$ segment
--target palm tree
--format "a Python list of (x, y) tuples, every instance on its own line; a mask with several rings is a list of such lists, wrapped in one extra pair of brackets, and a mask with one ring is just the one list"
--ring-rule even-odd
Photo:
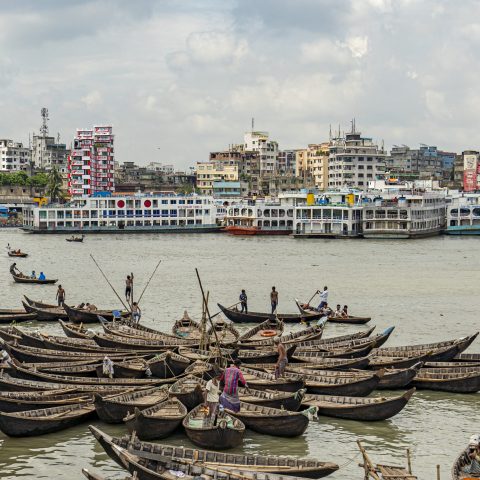
[(63, 185), (63, 179), (61, 174), (58, 169), (54, 166), (48, 175), (48, 180), (46, 192), (50, 198), (53, 203), (60, 199), (64, 197), (64, 192), (62, 187)]

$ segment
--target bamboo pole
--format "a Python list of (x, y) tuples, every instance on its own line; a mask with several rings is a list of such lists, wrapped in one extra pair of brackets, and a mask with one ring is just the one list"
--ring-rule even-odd
[[(146, 290), (149, 285), (159, 266), (161, 262), (161, 260), (160, 259), (150, 277), (139, 298), (137, 303), (139, 304)], [(133, 282), (132, 284), (132, 300), (133, 298)], [(132, 301), (133, 303), (133, 300)]]
[(99, 265), (91, 253), (90, 256), (99, 270), (102, 275), (117, 297), (126, 310), (131, 312), (131, 309), (125, 305), (125, 304), (121, 298), (118, 294), (115, 289), (106, 276)]
[(437, 480), (440, 480), (440, 465), (437, 465), (436, 468), (436, 476)]
[(407, 458), (408, 472), (411, 476), (412, 472), (411, 457), (410, 450), (408, 447), (406, 451), (407, 453)]

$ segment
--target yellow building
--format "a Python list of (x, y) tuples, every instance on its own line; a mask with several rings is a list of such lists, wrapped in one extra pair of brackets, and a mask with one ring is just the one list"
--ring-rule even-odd
[(329, 142), (324, 142), (320, 144), (309, 144), (306, 149), (300, 149), (296, 151), (296, 176), (303, 177), (301, 176), (309, 175), (313, 176), (317, 188), (321, 190), (326, 190), (328, 187), (328, 169), (329, 147)]
[(219, 162), (197, 162), (196, 167), (196, 185), (201, 194), (209, 195), (213, 195), (213, 183), (217, 181), (230, 181), (235, 182), (239, 180), (238, 171), (238, 165), (223, 165)]

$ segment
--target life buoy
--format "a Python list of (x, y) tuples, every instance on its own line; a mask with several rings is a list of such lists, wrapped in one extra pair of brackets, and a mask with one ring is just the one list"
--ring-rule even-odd
[(263, 337), (272, 337), (277, 335), (277, 334), (276, 330), (264, 330), (259, 334)]

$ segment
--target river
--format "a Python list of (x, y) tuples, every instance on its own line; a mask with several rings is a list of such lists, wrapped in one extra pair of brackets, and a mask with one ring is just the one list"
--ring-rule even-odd
[[(94, 256), (117, 290), (123, 292), (126, 273), (135, 273), (135, 294), (139, 296), (159, 259), (161, 264), (142, 298), (143, 324), (168, 331), (185, 309), (197, 320), (201, 311), (201, 296), (194, 268), (198, 268), (206, 291), (210, 291), (210, 310), (216, 312), (216, 302), (230, 305), (236, 302), (241, 288), (247, 289), (250, 310), (265, 311), (269, 306), (269, 291), (274, 284), (279, 292), (279, 311), (295, 312), (294, 298), (308, 299), (316, 289), (328, 284), (331, 305), (348, 303), (351, 314), (372, 316), (378, 332), (393, 325), (395, 330), (386, 346), (434, 342), (468, 335), (479, 330), (480, 239), (443, 236), (424, 240), (382, 241), (368, 240), (297, 240), (286, 237), (233, 237), (219, 234), (163, 235), (90, 235), (81, 243), (68, 243), (62, 235), (32, 235), (16, 230), (0, 230), (0, 246), (21, 247), (30, 257), (16, 261), (21, 271), (43, 271), (48, 278), (58, 278), (67, 293), (67, 303), (92, 302), (99, 307), (113, 307), (119, 302), (90, 257)], [(374, 423), (337, 420), (324, 417), (311, 422), (304, 436), (293, 439), (283, 439), (247, 432), (242, 450), (250, 453), (287, 454), (336, 462), (342, 467), (331, 479), (363, 479), (356, 441), (360, 437), (374, 462), (406, 465), (406, 448), (411, 448), (414, 473), (421, 479), (435, 478), (435, 466), (440, 463), (442, 479), (450, 478), (450, 469), (456, 455), (465, 447), (470, 435), (480, 431), (480, 394), (460, 395), (418, 391), (404, 410), (390, 420)], [(122, 478), (126, 475), (103, 452), (89, 433), (86, 424), (65, 431), (40, 437), (13, 439), (0, 434), (0, 479), (5, 480), (20, 478), (80, 480), (82, 467), (98, 468), (113, 478)], [(7, 270), (11, 260), (5, 253), (0, 256), (2, 307), (18, 308), (23, 294), (38, 300), (54, 302), (56, 287), (14, 284)], [(324, 337), (353, 332), (366, 327), (328, 325)], [(33, 328), (51, 332), (61, 332), (54, 323), (33, 324)], [(166, 442), (189, 445), (185, 435), (178, 433)], [(97, 423), (108, 432), (122, 434), (124, 427)], [(480, 343), (478, 339), (468, 351), (480, 352)]]

